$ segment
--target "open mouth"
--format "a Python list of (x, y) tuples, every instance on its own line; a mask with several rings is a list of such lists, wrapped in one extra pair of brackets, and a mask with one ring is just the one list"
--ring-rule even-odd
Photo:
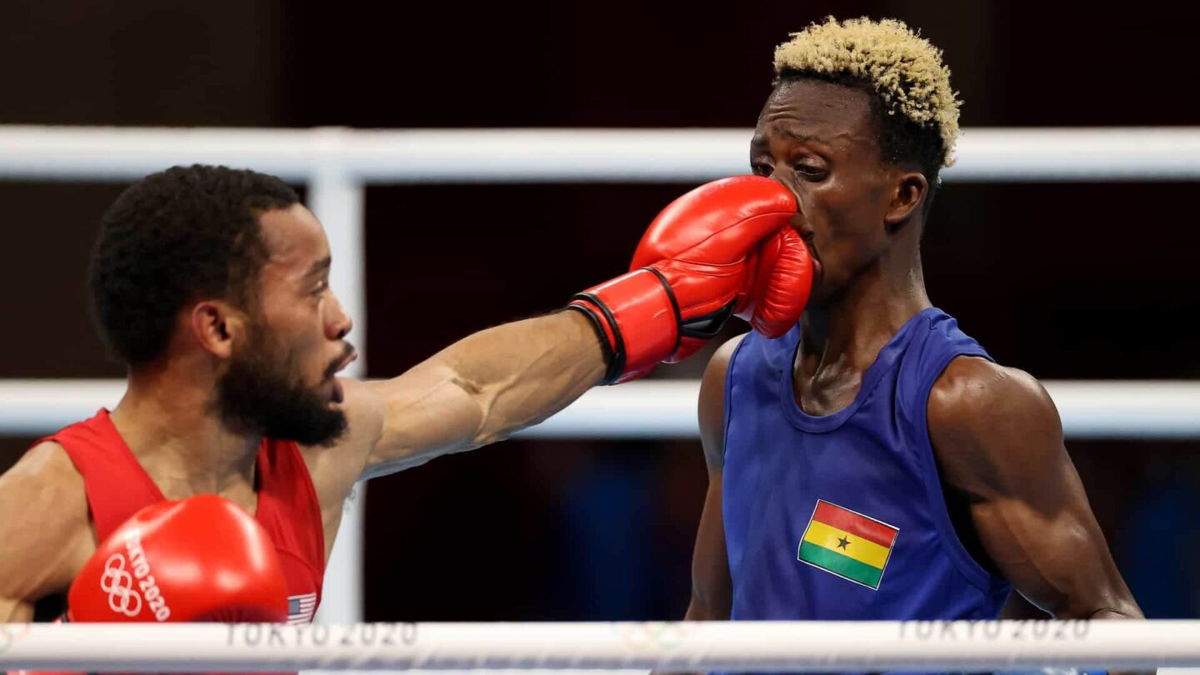
[(338, 405), (344, 401), (344, 390), (342, 385), (336, 377), (337, 373), (344, 369), (351, 363), (357, 359), (357, 353), (353, 346), (347, 343), (342, 357), (330, 365), (325, 374), (326, 378), (331, 382), (331, 402)]
[(326, 379), (332, 378), (339, 372), (345, 368), (351, 363), (357, 359), (357, 353), (351, 344), (347, 344), (342, 357), (330, 364), (325, 373)]

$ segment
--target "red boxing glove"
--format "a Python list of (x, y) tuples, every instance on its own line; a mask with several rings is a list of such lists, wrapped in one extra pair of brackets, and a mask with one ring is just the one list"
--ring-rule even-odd
[(286, 581), (272, 540), (254, 518), (232, 502), (215, 495), (199, 495), (184, 500), (159, 502), (142, 509), (101, 543), (73, 582), (68, 594), (69, 621), (98, 622), (212, 621), (219, 622), (286, 622), (288, 607)]
[(757, 263), (751, 289), (743, 296), (744, 301), (734, 314), (750, 323), (755, 330), (769, 338), (780, 338), (797, 323), (807, 304), (814, 278), (814, 267), (809, 250), (798, 233), (792, 227), (784, 227), (762, 242), (756, 251)]
[(676, 362), (692, 354), (716, 334), (731, 314), (747, 318), (755, 329), (769, 337), (779, 337), (800, 319), (811, 289), (814, 268), (807, 247), (788, 222), (798, 209), (795, 196), (783, 185), (763, 177), (741, 176), (714, 181), (695, 189), (669, 204), (649, 226), (635, 253), (630, 272), (576, 295), (568, 307), (582, 312), (591, 319), (607, 352), (608, 368), (604, 383), (624, 382), (647, 374), (661, 361)]

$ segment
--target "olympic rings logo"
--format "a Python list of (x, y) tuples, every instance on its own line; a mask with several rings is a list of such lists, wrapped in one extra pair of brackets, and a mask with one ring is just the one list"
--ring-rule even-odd
[(686, 622), (646, 622), (642, 623), (614, 623), (614, 628), (627, 649), (638, 651), (655, 648), (672, 650), (681, 646), (694, 630), (695, 626)]
[(133, 575), (127, 570), (125, 557), (120, 553), (114, 553), (106, 561), (103, 575), (100, 580), (100, 589), (107, 593), (108, 603), (112, 611), (123, 614), (131, 618), (137, 616), (141, 611), (143, 602), (140, 594), (133, 588), (134, 584)]

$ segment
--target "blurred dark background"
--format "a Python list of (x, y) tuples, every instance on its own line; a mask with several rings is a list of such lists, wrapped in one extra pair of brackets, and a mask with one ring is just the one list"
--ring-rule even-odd
[[(772, 48), (790, 33), (828, 14), (902, 17), (942, 48), (964, 102), (963, 126), (1197, 125), (1194, 82), (1197, 5), (1154, 1), (1109, 11), (1095, 3), (894, 1), (689, 3), (322, 3), (256, 0), (5, 1), (0, 13), (0, 124), (431, 127), (750, 127), (769, 88)], [(368, 493), (366, 613), (369, 620), (433, 620), (675, 618), (687, 607), (691, 547), (706, 480), (698, 442), (509, 442), (373, 482)], [(924, 266), (931, 297), (998, 358), (1044, 379), (1197, 378), (1200, 368), (1191, 321), (1198, 306), (1196, 184), (950, 184), (939, 197), (927, 236)], [(621, 272), (646, 222), (689, 184), (373, 186), (367, 200), (369, 376), (392, 376), (471, 330), (555, 309), (574, 291)], [(121, 369), (107, 360), (84, 311), (83, 271), (98, 217), (122, 186), (0, 182), (6, 237), (0, 281), (5, 330), (0, 342), (0, 377), (120, 377)], [(1068, 441), (1110, 543), (1146, 614), (1157, 617), (1200, 616), (1200, 586), (1189, 573), (1200, 563), (1200, 450), (1196, 442)], [(0, 469), (12, 463), (32, 438), (0, 438)], [(702, 356), (658, 376), (696, 377), (706, 359)]]

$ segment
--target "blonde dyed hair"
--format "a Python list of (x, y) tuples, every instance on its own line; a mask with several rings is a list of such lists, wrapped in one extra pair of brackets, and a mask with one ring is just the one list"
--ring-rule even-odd
[(898, 19), (874, 21), (864, 17), (840, 22), (830, 15), (824, 23), (810, 25), (776, 48), (774, 56), (775, 73), (779, 77), (814, 75), (832, 77), (846, 77), (862, 81), (872, 88), (881, 101), (886, 115), (900, 115), (923, 129), (936, 128), (942, 143), (941, 167), (953, 165), (953, 152), (959, 129), (958, 123), (960, 102), (950, 84), (950, 71), (942, 62), (942, 52)]

